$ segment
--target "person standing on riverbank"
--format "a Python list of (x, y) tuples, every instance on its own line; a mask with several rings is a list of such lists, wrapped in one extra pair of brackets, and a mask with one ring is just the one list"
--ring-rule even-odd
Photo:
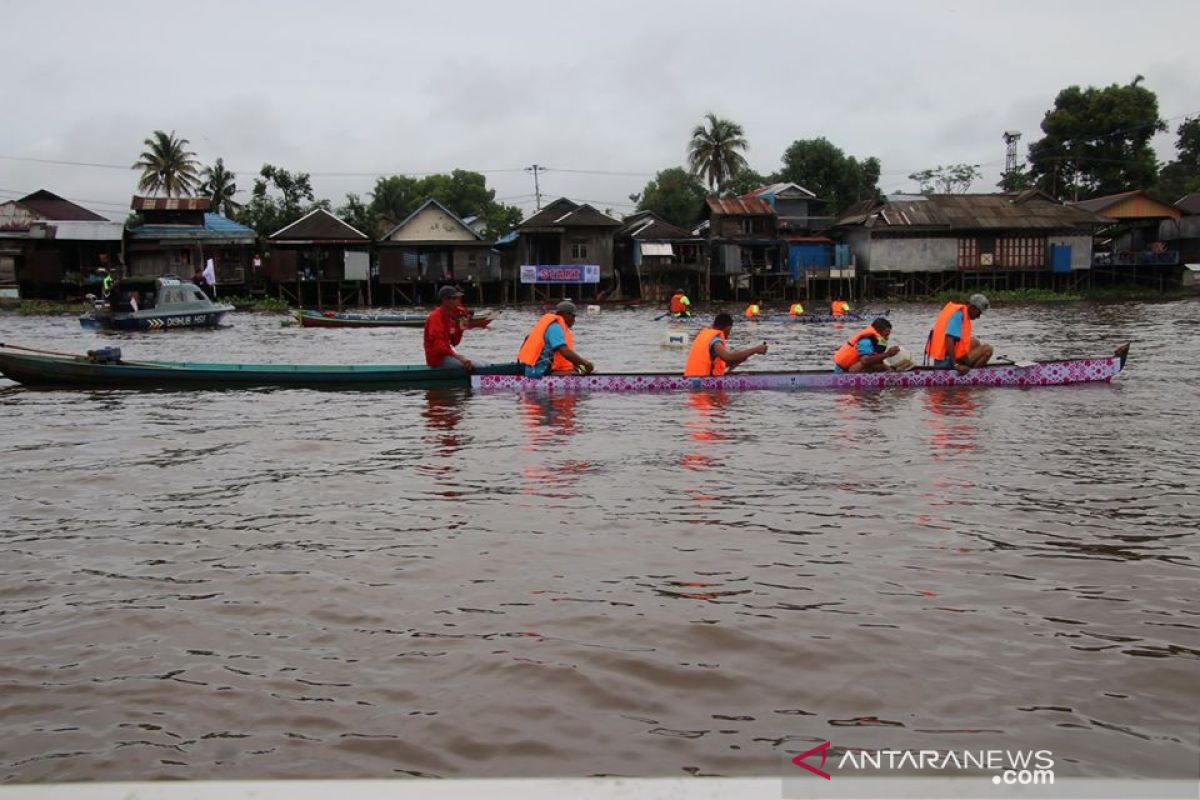
[(953, 368), (963, 375), (973, 368), (986, 365), (993, 353), (993, 348), (972, 336), (972, 322), (991, 306), (986, 296), (977, 293), (971, 296), (967, 304), (950, 302), (942, 309), (929, 335), (926, 345), (926, 361), (939, 368)]
[(460, 317), (462, 292), (453, 286), (447, 285), (438, 290), (439, 305), (428, 315), (424, 328), (424, 346), (427, 365), (431, 367), (459, 367), (469, 372), (473, 371), (474, 365), (472, 361), (458, 353), (454, 349), (461, 341), (463, 334), (463, 323)]
[(576, 305), (568, 299), (557, 304), (553, 313), (543, 315), (535, 324), (518, 352), (517, 361), (524, 365), (525, 377), (542, 377), (546, 375), (587, 374), (594, 371), (594, 364), (575, 352), (572, 328), (576, 318)]
[(754, 355), (768, 353), (768, 346), (765, 342), (755, 346), (734, 351), (730, 350), (726, 344), (727, 338), (732, 329), (733, 319), (730, 314), (722, 312), (716, 315), (711, 327), (701, 330), (694, 339), (684, 368), (684, 377), (705, 377), (722, 375)]

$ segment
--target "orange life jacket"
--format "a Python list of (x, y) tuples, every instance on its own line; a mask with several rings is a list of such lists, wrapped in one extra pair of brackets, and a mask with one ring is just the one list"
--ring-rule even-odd
[(711, 353), (711, 345), (714, 337), (719, 337), (724, 343), (726, 335), (720, 330), (713, 328), (707, 328), (700, 331), (695, 338), (692, 344), (685, 367), (684, 377), (702, 377), (723, 375), (726, 371), (726, 362), (719, 358), (714, 358)]
[(834, 300), (831, 305), (831, 314), (834, 316), (842, 316), (849, 308), (849, 304), (842, 300)]
[(683, 299), (687, 296), (683, 293), (676, 293), (670, 298), (669, 313), (674, 314), (682, 314), (688, 310), (688, 306), (683, 303)]
[(797, 316), (805, 314), (804, 310), (803, 305), (799, 303), (794, 303), (790, 308), (788, 313), (792, 316)]
[(760, 315), (761, 311), (759, 305), (755, 304), (751, 304), (746, 308), (745, 313), (745, 318), (754, 318)]
[(947, 356), (945, 348), (946, 329), (951, 318), (955, 313), (961, 310), (963, 318), (962, 329), (962, 335), (955, 345), (953, 355), (954, 360), (962, 358), (970, 351), (970, 344), (972, 336), (972, 326), (967, 304), (949, 302), (941, 311), (936, 321), (926, 345), (926, 354), (929, 360), (933, 361), (944, 360)]
[(833, 354), (833, 362), (844, 370), (848, 370), (861, 359), (861, 355), (856, 348), (862, 338), (872, 338), (878, 347), (881, 334), (872, 327), (868, 326), (854, 335)]
[[(572, 331), (562, 316), (551, 313), (542, 316), (535, 324), (520, 349), (517, 358), (518, 362), (531, 367), (536, 365), (545, 346), (545, 336), (546, 330), (551, 323), (558, 322), (563, 330), (567, 348), (574, 349)], [(574, 370), (574, 365), (559, 352), (555, 350), (549, 372), (568, 372)]]

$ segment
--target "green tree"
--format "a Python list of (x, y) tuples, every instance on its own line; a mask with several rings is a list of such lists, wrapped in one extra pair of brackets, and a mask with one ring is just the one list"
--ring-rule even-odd
[(369, 204), (363, 201), (357, 193), (347, 193), (346, 198), (346, 204), (335, 209), (337, 216), (356, 229), (374, 239), (381, 234), (379, 218), (370, 208)]
[(998, 188), (1006, 192), (1013, 192), (1033, 188), (1036, 182), (1029, 174), (1023, 165), (1018, 165), (1013, 169), (1003, 174), (1000, 180), (997, 184)]
[(674, 225), (690, 228), (699, 222), (703, 211), (706, 194), (704, 186), (695, 175), (680, 167), (672, 167), (658, 172), (655, 177), (647, 183), (641, 193), (629, 196), (639, 211), (651, 211)]
[(705, 117), (705, 122), (693, 129), (688, 149), (688, 163), (693, 173), (701, 178), (711, 187), (720, 192), (726, 183), (748, 167), (742, 152), (749, 148), (742, 126), (732, 121), (720, 118), (710, 111)]
[(435, 199), (460, 217), (477, 216), (485, 220), (485, 236), (495, 239), (521, 221), (523, 215), (518, 207), (503, 204), (495, 201), (495, 191), (487, 187), (485, 178), (482, 174), (465, 170), (455, 170), (448, 174), (436, 174), (417, 179), (402, 175), (388, 176), (379, 178), (371, 195), (369, 210), (387, 227), (398, 224), (429, 199)]
[(1200, 191), (1200, 118), (1183, 121), (1176, 131), (1178, 137), (1176, 142), (1177, 154), (1176, 159), (1165, 165), (1160, 172), (1158, 183), (1153, 192), (1157, 198), (1171, 204), (1188, 194)]
[(265, 163), (254, 183), (250, 201), (238, 213), (238, 221), (255, 229), (260, 236), (267, 237), (318, 208), (330, 208), (327, 200), (316, 201), (308, 173), (294, 173)]
[(146, 150), (141, 153), (139, 160), (132, 165), (132, 169), (143, 171), (138, 183), (138, 190), (157, 195), (159, 191), (164, 191), (168, 197), (190, 195), (198, 184), (197, 170), (198, 164), (194, 157), (196, 153), (186, 150), (189, 140), (176, 137), (173, 130), (169, 135), (161, 130), (155, 130), (153, 136), (144, 140)]
[(943, 194), (956, 194), (966, 193), (974, 181), (983, 177), (977, 165), (972, 165), (963, 163), (936, 167), (912, 173), (907, 177), (919, 183), (921, 194), (932, 194), (938, 191)]
[(830, 203), (829, 213), (836, 215), (857, 201), (880, 197), (878, 186), (881, 166), (878, 158), (868, 157), (860, 161), (844, 152), (824, 138), (793, 141), (782, 157), (783, 167), (772, 179), (782, 182), (793, 182), (806, 188)]
[(1128, 86), (1114, 84), (1104, 88), (1071, 86), (1059, 92), (1052, 109), (1046, 113), (1041, 124), (1044, 137), (1030, 145), (1028, 159), (1038, 187), (1052, 196), (1077, 199), (1154, 186), (1157, 176), (1157, 160), (1150, 142), (1153, 136), (1166, 128), (1158, 113), (1156, 94), (1140, 84), (1143, 79), (1139, 74)]
[(751, 169), (747, 168), (740, 172), (726, 183), (724, 188), (726, 195), (740, 196), (763, 187), (771, 182), (766, 177)]
[(212, 166), (204, 168), (202, 172), (203, 182), (200, 187), (200, 193), (209, 198), (212, 210), (231, 218), (242, 205), (234, 200), (237, 190), (235, 174), (226, 170), (222, 158), (218, 158)]

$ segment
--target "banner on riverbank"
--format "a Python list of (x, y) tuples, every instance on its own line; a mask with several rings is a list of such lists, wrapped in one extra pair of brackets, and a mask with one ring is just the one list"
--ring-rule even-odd
[(600, 280), (600, 265), (521, 265), (520, 270), (520, 283), (525, 284), (546, 284), (587, 283), (598, 284)]

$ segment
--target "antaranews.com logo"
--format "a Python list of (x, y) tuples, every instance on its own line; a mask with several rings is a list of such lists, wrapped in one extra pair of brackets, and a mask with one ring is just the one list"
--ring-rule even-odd
[(1009, 800), (1031, 798), (1038, 800), (1128, 800), (1131, 796), (1144, 800), (1196, 800), (1200, 765), (1195, 764), (1195, 752), (1181, 747), (1177, 764), (1166, 769), (1159, 763), (1156, 775), (1141, 777), (1090, 776), (1080, 772), (1079, 758), (1056, 757), (1050, 749), (872, 749), (835, 747), (828, 740), (806, 750), (786, 757), (783, 766), (782, 797), (791, 800), (834, 800), (838, 798), (878, 798), (885, 800), (956, 798), (963, 800)]
[[(1054, 785), (1054, 757), (1050, 750), (894, 750), (881, 750), (847, 750), (842, 753), (835, 766), (839, 774), (865, 776), (872, 773), (897, 772), (911, 775), (915, 772), (935, 771), (966, 772), (977, 774), (984, 772), (992, 773), (991, 782), (996, 785)], [(824, 770), (831, 742), (827, 741), (792, 758), (793, 764), (825, 780), (832, 780), (832, 775)], [(810, 763), (819, 756), (820, 766)]]

